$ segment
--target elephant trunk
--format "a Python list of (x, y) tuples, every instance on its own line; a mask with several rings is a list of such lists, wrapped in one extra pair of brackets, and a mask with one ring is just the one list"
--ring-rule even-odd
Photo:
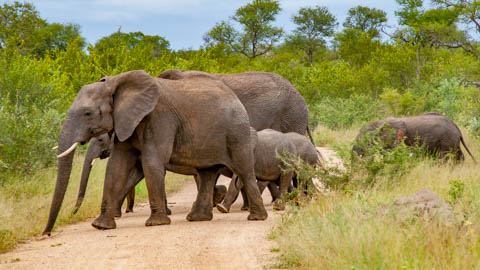
[[(58, 159), (58, 164), (57, 177), (56, 184), (52, 201), (50, 211), (48, 222), (44, 231), (42, 235), (50, 235), (61, 207), (68, 184), (72, 168), (72, 165), (75, 151), (74, 150), (67, 155)], [(59, 139), (59, 144), (58, 153), (64, 153), (68, 149), (75, 143), (77, 143), (73, 141), (73, 127), (72, 122), (68, 118), (63, 125), (61, 133)]]
[(91, 170), (92, 166), (92, 162), (95, 158), (99, 157), (100, 154), (97, 148), (98, 147), (92, 147), (92, 144), (88, 149), (87, 153), (86, 157), (85, 157), (82, 170), (81, 179), (79, 190), (76, 203), (73, 211), (72, 214), (76, 214), (79, 209), (80, 208), (83, 201), (88, 183), (89, 177)]

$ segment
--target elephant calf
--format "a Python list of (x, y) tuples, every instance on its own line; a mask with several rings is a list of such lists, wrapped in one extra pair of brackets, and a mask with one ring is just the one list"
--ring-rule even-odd
[(369, 123), (366, 127), (362, 128), (356, 138), (352, 150), (361, 155), (365, 153), (365, 147), (369, 146), (361, 143), (366, 134), (375, 131), (380, 132), (375, 136), (379, 136), (384, 143), (385, 148), (392, 148), (403, 140), (406, 145), (411, 146), (424, 146), (427, 151), (432, 154), (438, 155), (443, 158), (452, 153), (457, 160), (465, 160), (460, 145), (461, 142), (474, 161), (476, 161), (466, 145), (460, 130), (454, 122), (442, 114), (430, 112), (419, 116), (398, 118), (390, 118)]
[[(252, 136), (252, 140), (257, 141), (252, 143), (254, 145), (255, 173), (259, 185), (263, 191), (267, 182), (278, 181), (280, 189), (279, 197), (274, 204), (274, 209), (281, 210), (284, 208), (278, 203), (278, 199), (283, 197), (287, 192), (291, 184), (294, 171), (283, 171), (282, 168), (285, 168), (285, 164), (277, 157), (277, 153), (281, 155), (285, 151), (295, 156), (299, 157), (308, 164), (315, 165), (319, 163), (319, 158), (315, 146), (304, 136), (293, 132), (287, 133), (283, 133), (270, 129), (266, 129), (261, 131), (256, 132), (257, 136)], [(224, 213), (229, 212), (231, 206), (238, 196), (239, 191), (237, 187), (235, 177), (227, 190), (227, 194), (224, 201), (216, 206), (218, 210)]]

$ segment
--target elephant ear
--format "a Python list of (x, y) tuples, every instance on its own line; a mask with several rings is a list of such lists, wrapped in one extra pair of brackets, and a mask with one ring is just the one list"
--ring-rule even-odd
[(135, 129), (142, 119), (154, 110), (159, 98), (160, 92), (159, 86), (154, 78), (141, 69), (120, 74), (116, 76), (106, 78), (106, 82), (109, 89), (111, 89), (113, 98), (113, 115), (115, 136), (122, 142), (129, 138), (133, 133)]
[(404, 121), (400, 119), (392, 118), (388, 118), (382, 126), (381, 129), (381, 133), (385, 141), (391, 146), (398, 143), (402, 140), (406, 133), (406, 125)]

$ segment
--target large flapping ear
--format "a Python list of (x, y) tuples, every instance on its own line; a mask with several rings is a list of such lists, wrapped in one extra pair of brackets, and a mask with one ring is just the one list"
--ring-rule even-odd
[(120, 141), (124, 141), (130, 137), (141, 120), (147, 115), (154, 110), (160, 94), (158, 85), (154, 78), (141, 69), (120, 74), (119, 75), (106, 78), (105, 82), (112, 92), (113, 97), (113, 108), (114, 128), (115, 134)]

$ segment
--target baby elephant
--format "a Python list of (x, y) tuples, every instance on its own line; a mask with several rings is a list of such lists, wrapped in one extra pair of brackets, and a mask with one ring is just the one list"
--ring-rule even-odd
[[(280, 188), (280, 197), (275, 200), (276, 202), (286, 194), (294, 176), (294, 171), (281, 171), (285, 166), (277, 156), (277, 153), (282, 155), (285, 151), (300, 158), (309, 164), (314, 165), (319, 164), (319, 158), (315, 147), (305, 136), (293, 132), (287, 133), (283, 133), (270, 129), (266, 129), (255, 133), (258, 135), (251, 137), (255, 140), (252, 144), (254, 145), (255, 171), (256, 177), (260, 185), (262, 181), (272, 182), (277, 180)], [(238, 187), (235, 183), (232, 177), (232, 183), (229, 187), (224, 201), (216, 206), (218, 210), (224, 213), (229, 212), (231, 206), (237, 197), (239, 192)], [(283, 210), (283, 208), (279, 203), (274, 203), (275, 210)]]
[(390, 118), (369, 123), (366, 127), (362, 128), (355, 139), (354, 145), (352, 150), (362, 156), (365, 152), (365, 147), (369, 147), (361, 142), (366, 134), (374, 131), (378, 131), (378, 135), (385, 144), (385, 148), (392, 148), (403, 140), (406, 145), (411, 146), (424, 146), (426, 150), (430, 153), (438, 155), (443, 159), (449, 154), (453, 154), (456, 160), (464, 160), (464, 156), (460, 146), (461, 142), (474, 161), (476, 161), (466, 145), (460, 130), (454, 122), (442, 114), (430, 112), (419, 116), (398, 118)]

